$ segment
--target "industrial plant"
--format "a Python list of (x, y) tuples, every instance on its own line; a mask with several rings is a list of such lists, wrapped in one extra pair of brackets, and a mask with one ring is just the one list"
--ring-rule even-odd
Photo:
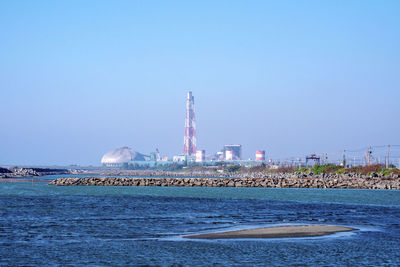
[(144, 161), (146, 160), (146, 156), (140, 153), (135, 151), (128, 147), (121, 147), (119, 148), (118, 148), (108, 152), (102, 157), (101, 162), (102, 165), (108, 167), (121, 167), (125, 164), (128, 164), (135, 161)]
[[(197, 144), (195, 113), (195, 103), (193, 94), (190, 90), (186, 96), (186, 108), (183, 145), (182, 153), (171, 157), (161, 156), (158, 149), (147, 154), (136, 151), (126, 146), (118, 148), (108, 152), (102, 157), (101, 162), (102, 166), (109, 168), (127, 168), (134, 169), (165, 166), (179, 166), (196, 165), (207, 166), (235, 164), (249, 167), (253, 166), (264, 165), (271, 169), (276, 169), (282, 167), (300, 168), (312, 165), (326, 164), (330, 163), (347, 167), (356, 166), (362, 166), (374, 164), (384, 164), (388, 167), (394, 164), (391, 160), (391, 150), (400, 148), (400, 146), (370, 146), (365, 148), (354, 150), (345, 150), (337, 152), (326, 153), (314, 153), (304, 156), (281, 159), (273, 159), (267, 158), (265, 150), (257, 150), (254, 155), (254, 159), (244, 159), (242, 153), (242, 144), (229, 144), (223, 145), (222, 149), (214, 153), (206, 154), (205, 149), (198, 149)], [(400, 157), (398, 157), (398, 164), (400, 167)]]
[(221, 150), (208, 156), (206, 155), (206, 151), (201, 149), (197, 149), (196, 125), (195, 118), (195, 105), (193, 93), (189, 91), (186, 98), (186, 109), (184, 133), (183, 147), (182, 154), (176, 155), (171, 158), (165, 157), (161, 157), (158, 149), (148, 155), (138, 152), (126, 146), (118, 148), (108, 152), (102, 157), (101, 162), (102, 166), (107, 167), (115, 167), (140, 166), (142, 165), (151, 166), (159, 164), (181, 164), (185, 165), (190, 164), (214, 165), (218, 162), (228, 162), (232, 164), (249, 164), (258, 165), (265, 161), (265, 151), (256, 151), (255, 160), (243, 160), (242, 155), (242, 145), (238, 144), (225, 144)]

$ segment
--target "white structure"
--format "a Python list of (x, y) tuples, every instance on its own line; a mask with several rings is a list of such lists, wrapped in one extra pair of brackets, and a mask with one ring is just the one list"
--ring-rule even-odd
[(187, 160), (187, 156), (185, 155), (175, 155), (177, 156), (173, 156), (173, 162), (185, 162)]
[(226, 150), (225, 153), (225, 160), (230, 160), (228, 161), (233, 160), (233, 154), (234, 154), (232, 150)]
[(121, 147), (114, 150), (108, 152), (103, 156), (101, 160), (101, 164), (104, 166), (111, 167), (118, 167), (123, 165), (132, 161), (144, 161), (145, 159), (144, 155), (140, 153), (135, 151), (128, 147)]
[(205, 150), (197, 150), (196, 153), (196, 162), (204, 162), (205, 160)]
[[(232, 159), (230, 160), (241, 160), (242, 156), (242, 146), (239, 144), (232, 144), (228, 145), (225, 145), (223, 149), (224, 152), (225, 150), (225, 154), (226, 156), (226, 151), (231, 151), (232, 153)], [(228, 160), (227, 158), (226, 160)]]

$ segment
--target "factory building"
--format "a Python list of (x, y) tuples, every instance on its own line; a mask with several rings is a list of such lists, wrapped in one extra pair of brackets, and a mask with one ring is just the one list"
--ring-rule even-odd
[(102, 157), (101, 162), (102, 165), (108, 167), (120, 167), (131, 162), (132, 161), (145, 161), (145, 155), (135, 151), (128, 147), (121, 147), (114, 150), (108, 152)]
[(265, 151), (263, 150), (261, 151), (256, 151), (256, 161), (265, 161)]
[[(225, 155), (225, 160), (241, 160), (242, 156), (242, 146), (238, 144), (231, 144), (229, 145), (225, 145), (222, 151)], [(229, 151), (231, 152), (228, 152)]]
[(173, 156), (173, 162), (177, 163), (182, 162), (186, 162), (188, 158), (188, 156), (186, 155), (175, 155), (177, 156)]

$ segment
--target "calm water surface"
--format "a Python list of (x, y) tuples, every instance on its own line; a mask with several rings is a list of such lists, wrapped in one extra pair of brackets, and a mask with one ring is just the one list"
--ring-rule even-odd
[[(162, 266), (179, 265), (205, 266), (210, 264), (243, 266), (266, 265), (379, 265), (400, 266), (400, 191), (367, 190), (235, 188), (184, 188), (162, 187), (62, 187), (50, 186), (44, 183), (0, 183), (0, 265), (158, 265)], [(227, 240), (199, 241), (182, 239), (183, 235), (197, 233), (283, 224), (328, 224), (352, 226), (361, 230), (352, 233), (336, 234), (328, 237), (257, 240)]]

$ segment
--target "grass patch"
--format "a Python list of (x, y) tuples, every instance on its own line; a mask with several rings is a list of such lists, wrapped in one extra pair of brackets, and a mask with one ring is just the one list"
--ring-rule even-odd
[(341, 168), (341, 166), (332, 164), (320, 165), (316, 164), (312, 169), (311, 167), (311, 171), (315, 174), (329, 173), (333, 173)]
[(343, 174), (348, 170), (345, 168), (341, 168), (337, 170), (333, 173), (338, 174)]
[(296, 172), (309, 173), (310, 171), (310, 169), (308, 168), (299, 168), (301, 169), (297, 169)]

